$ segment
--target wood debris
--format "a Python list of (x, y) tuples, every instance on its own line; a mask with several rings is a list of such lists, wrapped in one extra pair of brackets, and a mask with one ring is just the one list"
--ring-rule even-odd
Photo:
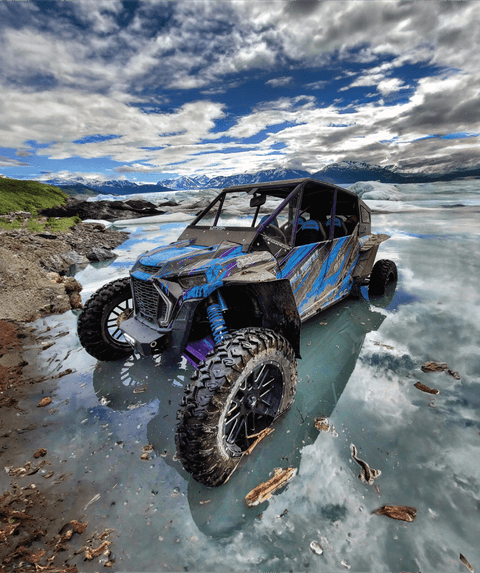
[(425, 385), (418, 381), (418, 382), (415, 383), (414, 386), (415, 387), (423, 392), (432, 394), (436, 395), (439, 394), (439, 390), (432, 388), (429, 387)]
[(314, 425), (317, 430), (320, 431), (331, 433), (334, 437), (338, 437), (338, 434), (335, 429), (333, 425), (330, 425), (328, 418), (324, 416), (320, 416), (322, 417), (315, 417), (314, 420)]
[(362, 467), (361, 472), (358, 477), (364, 483), (372, 485), (375, 479), (381, 475), (381, 471), (371, 468), (368, 463), (358, 458), (357, 454), (357, 450), (355, 445), (351, 444), (351, 450), (353, 459)]
[(65, 524), (60, 530), (59, 534), (64, 541), (67, 541), (71, 539), (74, 533), (80, 534), (84, 533), (89, 523), (82, 523), (76, 520), (72, 520)]
[(97, 549), (91, 550), (88, 546), (85, 550), (85, 558), (88, 560), (92, 560), (96, 557), (97, 557), (103, 553), (109, 553), (108, 547), (111, 545), (111, 541), (104, 541)]
[(417, 509), (413, 507), (405, 506), (395, 506), (385, 505), (380, 508), (372, 512), (372, 514), (384, 515), (393, 519), (400, 520), (408, 522), (412, 522), (415, 518), (417, 513)]
[(328, 432), (330, 428), (327, 417), (316, 417), (314, 420), (314, 425), (317, 430), (320, 431)]
[(450, 369), (446, 363), (443, 363), (431, 361), (427, 361), (421, 366), (421, 370), (426, 373), (433, 372), (446, 372), (453, 377), (458, 380), (460, 380), (460, 374), (456, 371)]
[(44, 460), (36, 466), (31, 462), (26, 462), (23, 467), (15, 468), (5, 468), (7, 472), (10, 477), (21, 477), (33, 475), (37, 473), (40, 469), (49, 463), (48, 461)]
[(271, 434), (274, 430), (273, 428), (268, 427), (256, 434), (249, 436), (248, 437), (248, 438), (252, 438), (256, 437), (257, 438), (249, 447), (244, 453), (243, 455), (249, 455), (261, 440), (263, 440), (267, 435)]
[(460, 557), (459, 555), (460, 560), (466, 567), (471, 573), (474, 573), (474, 570), (472, 566), (466, 558), (460, 552)]
[(383, 347), (390, 350), (394, 350), (394, 347), (377, 341), (374, 341), (374, 345), (378, 346)]
[(37, 407), (44, 407), (48, 405), (52, 402), (52, 398), (50, 397), (45, 397), (41, 399), (41, 400), (37, 405)]
[(245, 500), (248, 506), (256, 506), (271, 498), (271, 497), (274, 492), (288, 484), (295, 476), (297, 472), (297, 468), (274, 468), (274, 476), (267, 481), (257, 486), (249, 492), (245, 498)]
[[(68, 566), (64, 557), (65, 565), (56, 566), (52, 564), (58, 555), (68, 550), (68, 543), (74, 533), (83, 533), (88, 525), (75, 520), (70, 521), (63, 526), (58, 533), (52, 534), (49, 530), (51, 520), (45, 513), (46, 498), (38, 491), (36, 485), (32, 484), (24, 489), (14, 485), (14, 491), (9, 491), (0, 496), (0, 543), (5, 544), (2, 548), (2, 560), (1, 571), (35, 571), (39, 573), (78, 573), (76, 566)], [(14, 503), (16, 508), (12, 509)]]

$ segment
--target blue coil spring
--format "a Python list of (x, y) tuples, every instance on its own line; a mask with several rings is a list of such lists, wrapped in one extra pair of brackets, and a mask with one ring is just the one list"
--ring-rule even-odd
[(214, 303), (207, 307), (207, 314), (210, 324), (215, 345), (218, 345), (222, 340), (228, 333), (224, 319), (222, 314), (221, 305)]

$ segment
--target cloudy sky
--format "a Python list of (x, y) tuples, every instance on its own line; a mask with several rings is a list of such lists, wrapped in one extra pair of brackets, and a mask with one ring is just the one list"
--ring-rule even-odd
[(68, 177), (74, 174), (99, 178), (152, 182), (176, 175), (227, 175), (279, 167), (316, 171), (328, 163), (345, 160), (363, 161), (410, 171), (443, 171), (480, 165), (480, 2), (237, 1), (95, 2), (86, 0), (69, 2), (0, 2), (0, 174), (18, 178)]

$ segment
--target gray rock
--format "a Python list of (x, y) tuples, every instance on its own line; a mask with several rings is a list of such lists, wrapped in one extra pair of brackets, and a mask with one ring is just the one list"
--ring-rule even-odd
[(117, 255), (108, 250), (101, 247), (94, 247), (86, 253), (86, 256), (90, 262), (97, 262), (109, 260), (117, 257)]

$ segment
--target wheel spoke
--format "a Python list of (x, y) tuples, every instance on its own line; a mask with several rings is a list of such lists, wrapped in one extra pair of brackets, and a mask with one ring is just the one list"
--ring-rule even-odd
[[(228, 441), (235, 443), (236, 440), (239, 434), (241, 429), (244, 422), (244, 418), (238, 418), (232, 431), (229, 437)], [(233, 436), (233, 439), (230, 439), (234, 431), (235, 429), (235, 432)]]
[(233, 406), (227, 414), (227, 418), (228, 417), (232, 414), (231, 413), (235, 411), (235, 409), (239, 407), (239, 405), (234, 399), (233, 401), (231, 401), (235, 404)]
[(225, 423), (225, 428), (232, 422), (237, 419), (241, 412), (239, 411), (233, 416)]
[(267, 364), (264, 364), (261, 368), (260, 372), (255, 376), (252, 387), (257, 389), (261, 387), (262, 385), (262, 381), (265, 370), (267, 368)]
[(246, 437), (247, 439), (248, 433), (247, 418), (249, 417), (245, 416), (243, 420), (244, 424), (245, 439)]
[(273, 378), (267, 382), (262, 386), (262, 390), (266, 388), (266, 391), (262, 394), (260, 394), (260, 397), (262, 397), (269, 393), (270, 392), (272, 388), (268, 388), (267, 387), (276, 379)]

